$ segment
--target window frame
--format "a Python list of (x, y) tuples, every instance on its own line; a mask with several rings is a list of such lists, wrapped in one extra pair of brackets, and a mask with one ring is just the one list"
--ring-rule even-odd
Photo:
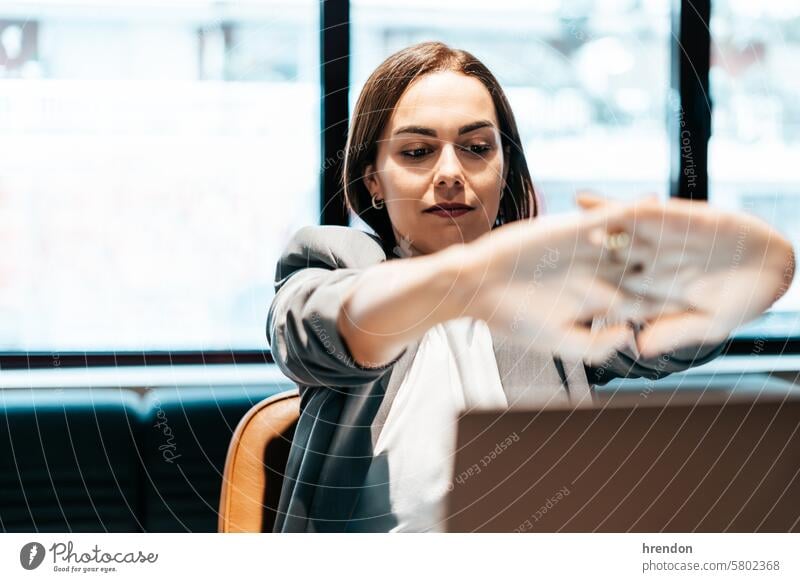
[[(670, 149), (670, 197), (708, 201), (708, 179), (707, 164), (713, 102), (709, 89), (711, 37), (709, 26), (713, 0), (673, 0), (671, 23), (673, 41), (670, 48), (671, 88), (680, 105), (678, 114), (669, 116), (668, 126)], [(348, 226), (348, 215), (340, 182), (342, 159), (337, 153), (345, 150), (349, 120), (350, 57), (351, 38), (350, 0), (332, 1), (319, 2), (321, 141), (320, 159), (331, 161), (321, 165), (319, 178), (320, 224)], [(48, 352), (0, 352), (0, 370), (172, 365), (198, 365), (274, 363), (269, 349), (215, 350)], [(800, 353), (800, 337), (770, 338), (733, 337), (728, 340), (724, 354), (736, 355)], [(680, 154), (685, 138), (690, 140), (692, 156), (690, 160)], [(693, 175), (686, 171), (691, 162)]]

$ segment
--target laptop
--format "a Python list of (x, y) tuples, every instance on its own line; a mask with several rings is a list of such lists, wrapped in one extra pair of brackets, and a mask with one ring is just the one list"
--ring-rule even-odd
[(711, 386), (698, 376), (654, 389), (630, 389), (599, 392), (595, 406), (574, 408), (556, 406), (524, 411), (482, 411), (465, 414), (459, 421), (454, 473), (447, 501), (447, 532), (800, 532), (800, 386), (764, 375), (762, 380), (750, 378), (747, 390), (734, 375), (723, 381), (716, 375)]

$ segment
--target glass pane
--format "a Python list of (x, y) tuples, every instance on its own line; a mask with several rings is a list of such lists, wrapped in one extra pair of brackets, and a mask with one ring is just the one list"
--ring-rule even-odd
[(183, 1), (166, 4), (95, 0), (51, 2), (3, 2), (0, 7), (0, 227), (3, 249), (0, 265), (0, 350), (113, 350), (265, 348), (265, 324), (278, 254), (295, 228), (318, 221), (319, 132), (318, 5), (310, 0), (269, 0), (241, 2)]
[(622, 200), (651, 192), (668, 195), (669, 159), (667, 128), (667, 98), (669, 94), (670, 13), (668, 0), (600, 0), (525, 2), (518, 0), (500, 0), (493, 2), (456, 1), (424, 2), (417, 0), (399, 4), (388, 0), (354, 0), (352, 13), (353, 31), (353, 88), (351, 105), (369, 74), (388, 55), (411, 44), (428, 40), (439, 40), (473, 53), (490, 68), (505, 89), (515, 113), (532, 176), (549, 212), (574, 209), (573, 197), (576, 190), (591, 189)]
[[(711, 22), (712, 46), (710, 77), (713, 105), (712, 135), (709, 146), (709, 200), (717, 206), (748, 211), (765, 219), (794, 241), (796, 250), (800, 241), (800, 163), (800, 17), (800, 4), (795, 0), (775, 0), (765, 3), (755, 3), (742, 0), (715, 0)], [(800, 291), (795, 284), (774, 307), (772, 315), (742, 331), (758, 329), (771, 335), (790, 335), (800, 331), (796, 314), (784, 312), (800, 310)]]

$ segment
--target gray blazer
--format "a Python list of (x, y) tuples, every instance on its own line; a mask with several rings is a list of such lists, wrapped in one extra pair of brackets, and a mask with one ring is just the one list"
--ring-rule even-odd
[[(420, 342), (409, 345), (396, 360), (380, 368), (363, 369), (353, 359), (337, 331), (336, 322), (344, 293), (360, 271), (388, 259), (377, 237), (354, 228), (336, 226), (312, 226), (301, 228), (293, 237), (277, 263), (274, 297), (267, 318), (267, 336), (275, 363), (300, 388), (301, 414), (293, 440), (279, 503), (275, 531), (346, 531), (373, 456), (372, 452), (379, 431), (401, 381), (413, 359)], [(562, 359), (491, 334), (501, 380), (511, 406), (529, 406), (538, 402), (592, 403), (594, 386), (618, 377), (645, 377), (654, 379), (707, 362), (720, 354), (724, 344), (693, 347), (648, 359), (638, 359), (623, 350), (600, 368), (586, 367), (582, 362)], [(376, 521), (375, 529), (379, 531), (385, 527)]]

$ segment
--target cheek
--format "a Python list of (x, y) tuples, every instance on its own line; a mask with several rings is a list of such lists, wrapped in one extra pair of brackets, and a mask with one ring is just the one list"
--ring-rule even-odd
[(428, 172), (411, 169), (391, 162), (386, 164), (382, 178), (387, 196), (398, 201), (417, 200), (423, 198), (431, 182), (431, 178)]
[(476, 194), (487, 207), (498, 206), (503, 183), (502, 163), (493, 163), (484, 168), (473, 176), (471, 182)]
[(403, 235), (415, 237), (412, 233), (417, 225), (421, 201), (424, 197), (430, 182), (429, 178), (421, 175), (391, 162), (387, 162), (381, 174), (381, 180), (388, 213), (393, 224)]

